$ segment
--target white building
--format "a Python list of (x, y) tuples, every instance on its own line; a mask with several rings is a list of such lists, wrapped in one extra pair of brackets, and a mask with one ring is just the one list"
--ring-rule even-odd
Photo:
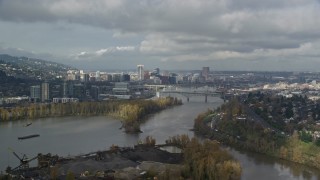
[(68, 103), (75, 102), (79, 102), (79, 99), (77, 98), (53, 98), (53, 103)]
[(137, 65), (138, 71), (138, 80), (141, 80), (139, 81), (144, 80), (144, 69), (143, 71), (144, 65)]
[(41, 85), (41, 101), (43, 102), (48, 101), (50, 96), (49, 95), (49, 83), (45, 82), (44, 81)]

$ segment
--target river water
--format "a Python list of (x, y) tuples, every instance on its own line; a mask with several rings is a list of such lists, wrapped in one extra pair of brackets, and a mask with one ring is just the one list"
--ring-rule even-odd
[[(20, 157), (24, 154), (31, 158), (37, 155), (37, 153), (49, 153), (65, 156), (77, 155), (94, 151), (107, 149), (113, 144), (121, 146), (132, 146), (147, 136), (151, 136), (157, 139), (157, 143), (163, 143), (168, 137), (180, 134), (187, 134), (193, 138), (193, 132), (189, 130), (192, 128), (194, 119), (199, 113), (211, 108), (215, 108), (222, 104), (222, 100), (216, 97), (208, 97), (208, 102), (204, 104), (204, 97), (191, 97), (188, 103), (184, 97), (178, 97), (183, 99), (184, 105), (171, 108), (153, 115), (144, 123), (140, 126), (143, 133), (135, 135), (133, 134), (126, 134), (118, 128), (122, 125), (119, 120), (101, 116), (95, 117), (79, 117), (49, 118), (33, 120), (31, 126), (23, 127), (28, 121), (21, 121), (0, 123), (0, 170), (4, 170), (9, 165), (13, 167), (17, 166), (19, 162), (8, 148), (13, 149)], [(259, 154), (247, 152), (242, 152), (238, 150), (227, 148), (240, 162), (243, 168), (242, 179), (264, 179), (268, 180), (297, 179), (320, 179), (320, 172), (312, 168), (285, 161), (282, 161)], [(40, 134), (40, 137), (19, 141), (17, 137), (31, 134)]]

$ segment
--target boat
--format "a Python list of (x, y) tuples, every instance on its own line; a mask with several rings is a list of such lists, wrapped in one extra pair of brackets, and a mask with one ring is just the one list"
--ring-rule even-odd
[(41, 136), (38, 134), (34, 134), (26, 136), (18, 137), (18, 140), (22, 140), (32, 138)]
[(24, 127), (27, 127), (31, 125), (33, 123), (31, 122), (29, 124), (28, 122), (25, 126), (24, 124)]

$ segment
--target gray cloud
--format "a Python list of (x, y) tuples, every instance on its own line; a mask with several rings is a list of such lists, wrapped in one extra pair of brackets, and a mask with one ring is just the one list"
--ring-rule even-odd
[(5, 48), (1, 46), (0, 47), (0, 54), (13, 54), (17, 56), (35, 57), (35, 54), (33, 53), (20, 48)]
[[(108, 38), (112, 41), (108, 47), (131, 47), (132, 41), (138, 41), (130, 38), (139, 36), (140, 42), (139, 47), (134, 47), (134, 58), (144, 60), (144, 63), (151, 62), (160, 65), (164, 62), (191, 62), (216, 63), (236, 61), (242, 62), (262, 59), (264, 64), (269, 64), (270, 69), (276, 68), (270, 59), (279, 58), (284, 64), (289, 59), (301, 58), (295, 63), (287, 65), (294, 65), (308, 61), (314, 63), (319, 54), (320, 33), (319, 29), (320, 19), (320, 6), (318, 0), (271, 0), (267, 1), (245, 0), (238, 1), (230, 0), (188, 0), (184, 1), (178, 0), (139, 0), (135, 1), (127, 0), (58, 0), (54, 1), (48, 0), (0, 0), (0, 17), (2, 21), (31, 23), (40, 22), (57, 24), (58, 30), (61, 34), (70, 32), (69, 28), (76, 24), (98, 28), (113, 32), (113, 36)], [(88, 60), (97, 62), (101, 61), (102, 57), (121, 56), (119, 62), (123, 63), (127, 57), (128, 51), (111, 49), (100, 43), (100, 47), (89, 48), (79, 47), (64, 56), (83, 61)], [(119, 38), (128, 39), (128, 44), (117, 42)], [(70, 26), (65, 29), (61, 26), (61, 22)]]
[(111, 56), (115, 56), (119, 54), (120, 53), (128, 53), (135, 52), (136, 48), (133, 46), (118, 46), (116, 47), (110, 47), (102, 49), (97, 50), (92, 52), (83, 51), (79, 53), (70, 55), (72, 56), (70, 57), (75, 60), (89, 60), (94, 61), (100, 58), (100, 57)]

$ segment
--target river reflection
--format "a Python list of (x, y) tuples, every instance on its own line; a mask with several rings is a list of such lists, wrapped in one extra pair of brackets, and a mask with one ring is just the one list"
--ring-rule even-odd
[(283, 160), (278, 159), (260, 154), (251, 152), (241, 151), (229, 148), (228, 148), (235, 158), (239, 160), (243, 168), (243, 173), (242, 175), (243, 179), (255, 179), (258, 177), (262, 180), (279, 179), (284, 180), (299, 179), (309, 179), (316, 180), (320, 178), (320, 174), (317, 169), (298, 164)]
[[(21, 121), (0, 123), (0, 170), (4, 170), (8, 164), (14, 168), (19, 162), (7, 148), (12, 147), (19, 155), (24, 153), (31, 157), (35, 156), (38, 153), (51, 153), (65, 156), (70, 155), (77, 155), (81, 153), (86, 153), (99, 150), (105, 150), (113, 144), (124, 146), (132, 146), (147, 136), (152, 136), (157, 139), (157, 143), (164, 143), (168, 137), (180, 134), (187, 134), (193, 138), (193, 132), (189, 130), (193, 128), (193, 121), (198, 114), (210, 108), (215, 108), (221, 105), (223, 101), (216, 97), (208, 97), (208, 103), (204, 103), (205, 97), (191, 97), (189, 103), (181, 96), (177, 96), (183, 99), (184, 105), (171, 108), (155, 114), (148, 119), (141, 127), (143, 133), (134, 135), (132, 134), (125, 134), (120, 128), (121, 124), (119, 120), (101, 116), (97, 117), (77, 117), (55, 118), (38, 119), (33, 121), (32, 125), (28, 127), (23, 127), (27, 121)], [(243, 168), (243, 172), (242, 179), (270, 179), (274, 180), (287, 179), (319, 179), (319, 172), (311, 168), (284, 161), (280, 161), (263, 155), (230, 149), (229, 151), (239, 160)], [(16, 137), (31, 134), (40, 134), (40, 137), (35, 138), (22, 141), (18, 141)]]

